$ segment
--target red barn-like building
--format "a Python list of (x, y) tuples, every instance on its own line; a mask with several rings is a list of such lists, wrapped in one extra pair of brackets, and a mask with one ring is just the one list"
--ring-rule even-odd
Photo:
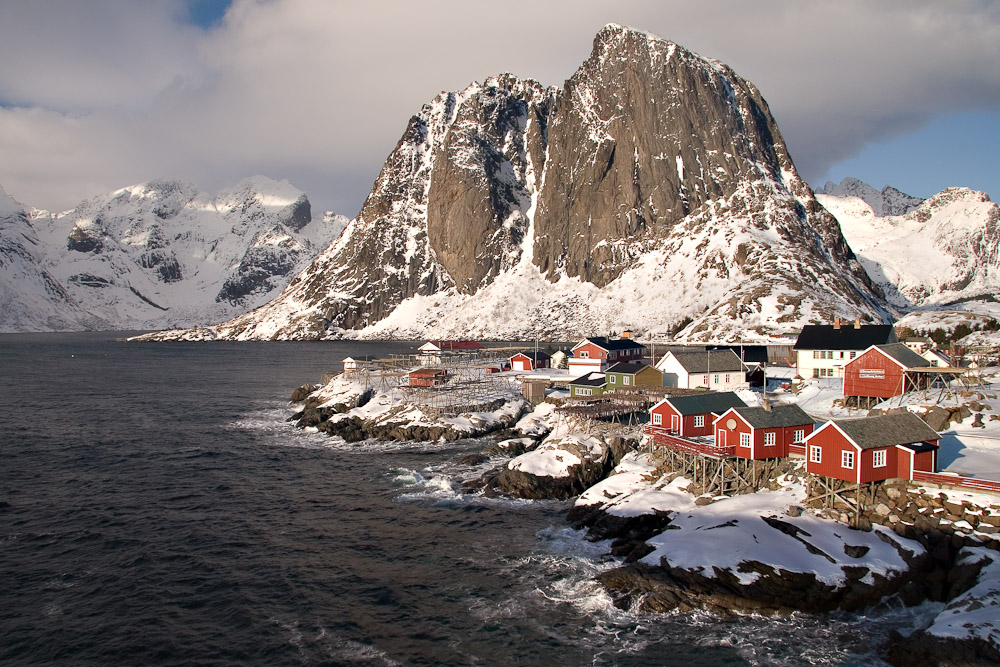
[(827, 422), (806, 438), (807, 472), (859, 484), (895, 478), (913, 479), (913, 470), (935, 472), (939, 435), (916, 415), (908, 412), (851, 420), (834, 420)]
[(843, 392), (845, 396), (853, 396), (886, 399), (920, 387), (926, 381), (925, 377), (911, 380), (907, 379), (906, 371), (910, 369), (931, 367), (931, 363), (902, 343), (880, 345), (873, 345), (844, 366), (844, 383)]
[(745, 407), (745, 403), (733, 392), (709, 393), (665, 398), (651, 408), (651, 426), (661, 428), (670, 434), (682, 437), (710, 436), (714, 431), (713, 421), (721, 414), (733, 407)]
[(447, 375), (446, 371), (440, 368), (422, 368), (410, 372), (408, 375), (409, 386), (420, 387), (433, 387), (438, 386), (447, 381)]
[(784, 457), (789, 454), (789, 445), (803, 442), (814, 429), (814, 421), (797, 404), (770, 407), (735, 407), (727, 411), (715, 420), (714, 425), (716, 447), (736, 447), (735, 453), (737, 457), (748, 459), (766, 459)]
[(508, 359), (512, 371), (533, 371), (539, 369), (550, 368), (551, 359), (550, 355), (542, 351), (519, 352)]
[(645, 346), (629, 338), (610, 339), (603, 337), (589, 337), (572, 348), (572, 357), (568, 363), (571, 376), (597, 371), (602, 372), (607, 370), (608, 366), (620, 362), (638, 362), (643, 360), (647, 350)]

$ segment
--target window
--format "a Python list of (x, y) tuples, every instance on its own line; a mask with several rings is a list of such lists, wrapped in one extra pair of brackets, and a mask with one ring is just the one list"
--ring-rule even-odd
[(776, 434), (773, 432), (765, 432), (764, 442), (765, 446), (774, 446), (776, 443)]
[(579, 358), (580, 358), (584, 359), (589, 358), (589, 352), (584, 350), (580, 350), (582, 351), (579, 351)]
[(696, 415), (694, 418), (694, 427), (700, 428), (704, 427), (704, 415)]
[(720, 381), (720, 376), (717, 374), (714, 375), (713, 383), (716, 385), (718, 385)]
[(608, 377), (610, 385), (611, 384), (616, 384), (616, 376), (614, 375), (609, 375)]
[(850, 451), (843, 451), (842, 454), (842, 462), (841, 464), (842, 468), (850, 469), (854, 469), (854, 452)]
[(633, 379), (629, 376), (624, 376), (623, 379), (623, 384), (626, 385), (631, 385), (631, 379)]
[(658, 413), (653, 413), (652, 416), (652, 421), (653, 425), (661, 425), (662, 423), (662, 415)]
[(873, 467), (876, 468), (885, 467), (887, 459), (886, 454), (886, 450), (882, 449), (883, 450), (877, 450), (873, 452)]
[(740, 447), (750, 447), (751, 443), (751, 437), (750, 433), (745, 433), (740, 433)]
[(813, 353), (813, 358), (815, 359), (819, 359), (820, 357), (820, 351), (816, 350), (814, 350)]
[(857, 356), (857, 352), (855, 351), (851, 351), (850, 354), (850, 358), (853, 359)]
[(819, 378), (820, 376), (820, 369), (818, 368), (814, 368), (813, 371), (813, 377), (815, 378)]
[(804, 429), (800, 429), (793, 432), (793, 442), (799, 443), (803, 442), (805, 437), (805, 433)]
[(816, 445), (811, 445), (809, 449), (809, 462), (814, 463), (821, 463), (821, 456), (822, 450), (820, 446)]
[(839, 354), (839, 358), (842, 359), (844, 358), (844, 353), (842, 350)]
[(579, 388), (576, 393), (580, 396), (591, 396), (592, 394), (592, 389), (588, 388)]
[(730, 378), (730, 374), (727, 373), (725, 376), (725, 382), (727, 385), (730, 384), (731, 380)]

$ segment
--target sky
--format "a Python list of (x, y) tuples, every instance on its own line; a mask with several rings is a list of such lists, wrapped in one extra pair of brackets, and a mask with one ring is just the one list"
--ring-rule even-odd
[(508, 0), (501, 4), (466, 0), (142, 0), (4, 0), (0, 5), (0, 186), (23, 205), (61, 212), (86, 198), (157, 178), (181, 178), (212, 194), (256, 173), (290, 182), (308, 194), (315, 211), (331, 210), (353, 218), (411, 116), (442, 91), (455, 91), (504, 71), (559, 87), (589, 55), (595, 33), (610, 21), (649, 31), (708, 57), (723, 61), (758, 87), (768, 102), (799, 171), (814, 188), (849, 175), (925, 198), (949, 186), (966, 186), (1000, 196), (1000, 4), (985, 0), (754, 0)]

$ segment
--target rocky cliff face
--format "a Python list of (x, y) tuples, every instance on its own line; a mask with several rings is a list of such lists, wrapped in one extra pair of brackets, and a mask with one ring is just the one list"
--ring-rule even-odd
[[(248, 311), (270, 299), (347, 225), (342, 217), (313, 221), (308, 198), (290, 185), (255, 176), (213, 197), (199, 192), (194, 185), (176, 181), (153, 181), (85, 201), (72, 210), (54, 216), (41, 211), (23, 219), (21, 238), (32, 237), (34, 271), (45, 278), (49, 293), (58, 295), (60, 317), (19, 316), (16, 322), (11, 312), (0, 313), (0, 327), (12, 330), (75, 330), (93, 328), (134, 329), (207, 324)], [(33, 291), (24, 282), (12, 281), (12, 291)], [(5, 230), (1, 236), (9, 243), (18, 236)]]
[(597, 35), (592, 54), (560, 91), (505, 74), (457, 93), (443, 93), (413, 118), (382, 170), (362, 210), (341, 241), (324, 253), (271, 305), (217, 328), (220, 336), (236, 338), (300, 338), (338, 336), (359, 328), (364, 336), (470, 335), (508, 337), (543, 334), (570, 336), (625, 327), (662, 332), (690, 320), (687, 337), (737, 337), (746, 327), (763, 333), (792, 331), (802, 323), (840, 316), (885, 319), (879, 295), (847, 245), (834, 218), (821, 207), (796, 171), (761, 93), (727, 67), (641, 31), (610, 24)]

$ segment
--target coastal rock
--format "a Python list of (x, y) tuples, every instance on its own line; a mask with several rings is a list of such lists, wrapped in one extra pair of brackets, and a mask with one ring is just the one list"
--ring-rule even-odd
[(594, 437), (585, 438), (570, 436), (550, 438), (535, 449), (513, 459), (503, 468), (496, 481), (496, 488), (506, 494), (525, 499), (565, 499), (578, 495), (604, 477), (611, 468), (611, 450), (604, 441)]

